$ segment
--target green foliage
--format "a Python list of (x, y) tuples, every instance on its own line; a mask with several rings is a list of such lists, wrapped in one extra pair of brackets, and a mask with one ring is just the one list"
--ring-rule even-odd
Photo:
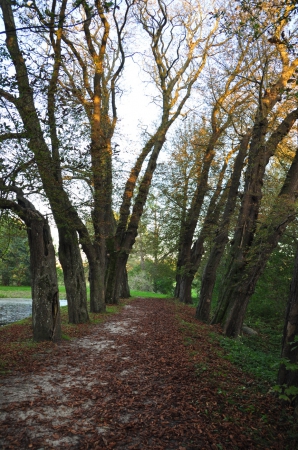
[(148, 291), (152, 291), (156, 293), (166, 294), (171, 295), (173, 294), (173, 285), (175, 277), (175, 273), (173, 268), (171, 264), (165, 262), (156, 264), (152, 261), (148, 260), (144, 262), (144, 269), (139, 265), (136, 266), (128, 272), (129, 287), (134, 290)]
[(130, 288), (131, 289), (136, 290), (153, 291), (153, 283), (151, 279), (145, 270), (142, 270), (140, 267), (136, 266), (135, 268), (128, 272), (128, 281)]
[(272, 342), (268, 342), (264, 346), (264, 335), (260, 336), (254, 336), (238, 338), (239, 339), (220, 338), (220, 344), (227, 352), (226, 358), (238, 366), (244, 371), (253, 375), (263, 381), (272, 384), (276, 383), (277, 371), (280, 361), (279, 357), (280, 351), (280, 334), (279, 337), (279, 344), (277, 344), (276, 334), (272, 336)]
[(272, 390), (278, 394), (278, 397), (282, 400), (288, 401), (291, 402), (297, 398), (298, 392), (298, 387), (294, 386), (289, 386), (289, 387), (285, 384), (283, 385), (277, 385), (273, 386)]
[[(0, 286), (0, 298), (31, 298), (31, 287), (29, 286)], [(64, 286), (59, 286), (59, 293), (60, 299), (66, 297), (66, 293), (65, 288)], [(87, 292), (88, 294), (89, 290), (89, 288)]]
[(28, 239), (26, 229), (20, 220), (13, 217), (8, 214), (2, 214), (0, 224), (0, 272), (1, 280), (3, 285), (14, 285), (21, 286), (30, 284), (31, 280), (30, 269), (30, 257)]
[(253, 320), (258, 320), (276, 322), (283, 322), (286, 305), (289, 293), (289, 289), (293, 271), (294, 256), (293, 249), (293, 245), (291, 240), (285, 237), (281, 243), (272, 254), (268, 262), (265, 270), (257, 284), (255, 292), (251, 299), (248, 307), (247, 316)]

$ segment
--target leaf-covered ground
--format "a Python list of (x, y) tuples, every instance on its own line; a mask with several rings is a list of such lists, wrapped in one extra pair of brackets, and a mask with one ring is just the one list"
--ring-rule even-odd
[[(256, 381), (238, 370), (222, 356), (222, 351), (215, 340), (209, 337), (210, 327), (194, 321), (192, 308), (162, 299), (138, 299), (124, 306), (121, 312), (92, 327), (81, 327), (77, 339), (59, 344), (40, 344), (32, 348), (14, 368), (12, 372), (0, 379), (1, 422), (0, 427), (0, 449), (110, 449), (195, 450), (246, 449), (293, 450), (298, 448), (297, 434), (291, 413), (274, 397), (259, 387)], [(9, 328), (0, 334), (3, 343)], [(16, 361), (15, 353), (10, 357)]]

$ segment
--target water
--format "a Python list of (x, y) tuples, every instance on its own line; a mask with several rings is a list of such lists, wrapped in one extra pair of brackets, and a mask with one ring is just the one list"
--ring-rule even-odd
[[(0, 298), (0, 326), (14, 322), (28, 317), (32, 315), (32, 299), (16, 298)], [(64, 306), (68, 304), (66, 300), (60, 300), (60, 306)]]

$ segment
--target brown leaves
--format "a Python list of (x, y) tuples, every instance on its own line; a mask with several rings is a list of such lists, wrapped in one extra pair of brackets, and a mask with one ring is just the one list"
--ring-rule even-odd
[[(21, 449), (55, 448), (106, 449), (126, 450), (130, 449), (175, 450), (243, 449), (247, 450), (291, 448), (292, 443), (287, 436), (288, 424), (282, 417), (282, 406), (271, 395), (261, 395), (252, 383), (251, 378), (236, 370), (232, 364), (221, 357), (216, 342), (211, 342), (207, 336), (211, 328), (194, 320), (192, 308), (159, 299), (140, 299), (134, 301), (118, 315), (110, 317), (106, 323), (85, 330), (84, 339), (65, 343), (42, 355), (32, 369), (34, 375), (18, 379), (21, 387), (26, 381), (34, 393), (34, 398), (4, 405), (5, 420), (2, 427), (4, 448)], [(11, 378), (12, 390), (18, 380)], [(10, 390), (9, 377), (5, 382)]]

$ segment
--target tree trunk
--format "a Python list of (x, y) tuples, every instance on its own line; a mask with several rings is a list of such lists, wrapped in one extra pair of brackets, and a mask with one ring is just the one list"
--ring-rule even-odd
[(194, 277), (191, 273), (187, 273), (182, 276), (180, 281), (179, 294), (179, 298), (180, 302), (182, 302), (186, 304), (192, 304), (192, 297), (191, 292), (192, 288), (192, 284)]
[(263, 224), (261, 225), (244, 257), (240, 252), (240, 257), (232, 258), (229, 266), (229, 270), (225, 278), (224, 285), (216, 313), (212, 323), (216, 323), (220, 322), (223, 326), (224, 332), (227, 336), (236, 337), (240, 334), (242, 327), (244, 317), (249, 300), (272, 252), (276, 247), (288, 224), (295, 219), (297, 211), (296, 202), (298, 194), (298, 151), (297, 151), (282, 188), (271, 210)]
[(199, 302), (196, 311), (196, 318), (205, 322), (209, 322), (212, 298), (213, 291), (216, 279), (216, 273), (227, 243), (230, 223), (230, 221), (235, 209), (242, 170), (251, 134), (249, 130), (248, 133), (242, 138), (237, 156), (236, 156), (227, 199), (222, 217), (221, 222), (218, 228), (218, 232), (214, 239), (214, 243), (204, 270), (201, 286)]
[(107, 281), (106, 298), (106, 302), (110, 304), (118, 304), (121, 292), (126, 283), (125, 281), (126, 265), (129, 255), (122, 251), (123, 252), (114, 252), (114, 255), (111, 255), (109, 263), (109, 271)]
[(177, 283), (175, 293), (179, 294), (179, 298), (181, 302), (192, 303), (191, 294), (191, 285), (189, 286), (190, 281), (192, 283), (195, 275), (200, 265), (204, 251), (204, 244), (207, 237), (212, 235), (214, 228), (218, 221), (226, 196), (226, 191), (220, 196), (222, 189), (222, 185), (230, 154), (226, 159), (222, 167), (215, 191), (210, 201), (208, 208), (200, 234), (196, 241), (193, 244), (190, 250), (190, 257), (187, 256), (189, 251), (186, 245), (186, 240), (182, 243), (182, 250), (184, 246), (185, 252), (181, 251), (179, 262), (183, 261), (185, 265), (181, 266), (183, 272), (180, 276), (176, 278)]
[(130, 290), (128, 282), (128, 275), (127, 270), (125, 265), (120, 288), (120, 298), (122, 298), (126, 299), (130, 297)]
[[(297, 369), (289, 369), (284, 362), (280, 366), (278, 376), (278, 383), (283, 387), (283, 391), (287, 388), (294, 386), (298, 388), (298, 346), (297, 342), (298, 330), (298, 248), (297, 246), (295, 261), (295, 265), (286, 312), (281, 355), (282, 358), (287, 360), (289, 363), (297, 365)], [(297, 409), (298, 403), (297, 395), (288, 395), (288, 396)]]
[[(244, 315), (250, 296), (254, 291), (255, 285), (247, 286), (247, 279), (252, 278), (256, 284), (260, 274), (254, 274), (253, 258), (258, 257), (256, 266), (265, 267), (259, 259), (261, 254), (266, 259), (269, 251), (273, 251), (284, 228), (290, 221), (285, 205), (293, 209), (293, 201), (295, 194), (297, 163), (297, 153), (294, 159), (276, 204), (272, 211), (272, 221), (262, 227), (257, 233), (259, 237), (255, 239), (257, 223), (262, 196), (263, 180), (267, 164), (278, 146), (291, 129), (298, 117), (298, 109), (291, 111), (276, 128), (269, 138), (265, 142), (265, 136), (268, 130), (268, 121), (264, 114), (264, 99), (269, 95), (267, 91), (257, 112), (253, 129), (249, 152), (248, 164), (245, 176), (244, 193), (230, 254), (230, 261), (228, 269), (224, 278), (225, 284), (220, 296), (216, 312), (212, 322), (224, 324), (224, 331), (231, 336), (237, 336), (241, 329)], [(271, 230), (274, 222), (277, 230)], [(268, 245), (264, 242), (268, 239)], [(265, 236), (261, 237), (263, 231)], [(285, 222), (281, 221), (282, 216)], [(258, 245), (263, 249), (259, 250)]]
[(203, 273), (200, 293), (199, 302), (196, 311), (195, 317), (200, 320), (204, 322), (208, 323), (210, 319), (210, 314), (212, 298), (213, 291), (216, 279), (216, 273), (226, 244), (228, 240), (226, 236), (226, 239), (222, 238), (222, 243), (218, 245), (216, 244), (213, 246)]
[(32, 293), (32, 311), (33, 333), (33, 338), (35, 341), (52, 340), (57, 342), (61, 337), (59, 294), (56, 270), (56, 266), (55, 253), (53, 245), (49, 226), (46, 220), (40, 215), (36, 216), (29, 221), (28, 234), (30, 250), (30, 261), (32, 281), (31, 283)]
[(32, 292), (32, 307), (33, 339), (36, 341), (51, 340), (56, 341), (61, 338), (61, 333), (60, 312), (58, 283), (57, 279), (55, 254), (50, 229), (47, 220), (37, 211), (32, 203), (25, 198), (22, 189), (12, 185), (6, 186), (0, 182), (0, 188), (5, 192), (14, 192), (17, 196), (17, 202), (4, 198), (0, 198), (0, 207), (4, 209), (9, 209), (15, 212), (26, 224), (30, 251), (31, 288)]
[(69, 322), (75, 324), (88, 322), (89, 320), (87, 305), (86, 284), (84, 270), (76, 232), (72, 229), (66, 229), (61, 227), (58, 229), (59, 235), (59, 259), (62, 266), (66, 291), (68, 307)]
[(105, 294), (105, 282), (104, 278), (105, 274), (105, 271), (99, 261), (99, 258), (94, 256), (89, 259), (89, 266), (90, 288), (90, 311), (96, 313), (101, 313), (106, 311)]
[(185, 220), (185, 223), (181, 224), (180, 241), (178, 244), (179, 252), (177, 261), (176, 272), (177, 273), (176, 278), (175, 297), (179, 298), (180, 301), (184, 301), (181, 286), (182, 281), (187, 277), (191, 268), (191, 252), (194, 234), (203, 202), (208, 188), (208, 176), (210, 167), (215, 155), (214, 147), (219, 136), (212, 136), (206, 150), (204, 157), (203, 167), (198, 181), (196, 190), (192, 199), (191, 206), (188, 214)]

